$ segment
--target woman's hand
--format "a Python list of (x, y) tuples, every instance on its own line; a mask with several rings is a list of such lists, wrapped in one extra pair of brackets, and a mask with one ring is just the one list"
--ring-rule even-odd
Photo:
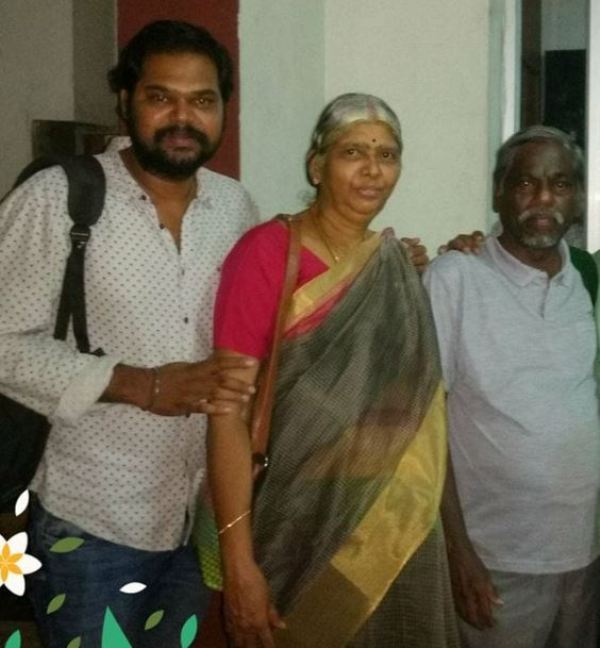
[(279, 616), (271, 601), (270, 591), (267, 582), (259, 568), (255, 563), (250, 563), (242, 569), (238, 569), (232, 574), (226, 574), (224, 592), (226, 631), (236, 648), (275, 648), (272, 630), (285, 628), (285, 624)]

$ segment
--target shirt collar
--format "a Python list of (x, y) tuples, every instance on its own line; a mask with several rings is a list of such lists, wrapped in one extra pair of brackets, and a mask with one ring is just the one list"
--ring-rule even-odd
[[(145, 192), (131, 175), (125, 165), (118, 151), (105, 152), (104, 157), (110, 161), (110, 166), (114, 180), (120, 184), (122, 190), (137, 199)], [(211, 209), (213, 204), (211, 197), (214, 192), (212, 180), (212, 172), (204, 167), (200, 167), (196, 173), (197, 181), (197, 190), (193, 200), (198, 202), (201, 207)]]
[[(523, 263), (514, 256), (503, 247), (496, 237), (488, 237), (484, 245), (484, 251), (495, 265), (500, 269), (507, 278), (517, 285), (522, 287), (527, 285), (540, 278), (548, 280), (547, 273)], [(559, 244), (559, 253), (561, 257), (562, 265), (561, 269), (550, 281), (556, 284), (569, 286), (573, 278), (573, 267), (570, 262), (568, 246), (563, 238)]]

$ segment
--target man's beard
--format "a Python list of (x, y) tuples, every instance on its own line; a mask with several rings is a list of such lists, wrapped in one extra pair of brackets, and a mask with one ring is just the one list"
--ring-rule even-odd
[[(528, 209), (519, 214), (517, 219), (518, 235), (518, 240), (525, 246), (532, 249), (546, 249), (556, 246), (563, 237), (567, 228), (565, 226), (565, 219), (562, 213), (558, 210), (532, 209)], [(554, 231), (535, 233), (531, 234), (525, 231), (523, 227), (527, 220), (537, 217), (553, 218), (557, 225)]]
[[(137, 131), (135, 120), (129, 119), (128, 128), (134, 155), (143, 169), (156, 175), (175, 180), (184, 180), (194, 175), (196, 171), (212, 157), (218, 148), (219, 142), (211, 142), (205, 133), (189, 125), (181, 126), (171, 126), (160, 129), (155, 132), (150, 145), (143, 141)], [(176, 158), (160, 147), (161, 140), (170, 135), (182, 135), (193, 139), (199, 144), (199, 151), (195, 154), (189, 153)]]

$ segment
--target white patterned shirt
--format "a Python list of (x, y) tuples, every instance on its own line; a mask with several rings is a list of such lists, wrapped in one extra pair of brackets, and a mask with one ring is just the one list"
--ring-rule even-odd
[(169, 550), (186, 541), (205, 467), (204, 444), (206, 417), (165, 417), (154, 415), (129, 405), (98, 403), (117, 363), (146, 367), (177, 361), (196, 361), (205, 358), (212, 349), (212, 310), (221, 261), (240, 235), (256, 222), (256, 213), (246, 191), (234, 180), (203, 168), (198, 171), (198, 193), (183, 218), (179, 251), (169, 231), (161, 227), (153, 203), (124, 167), (118, 152), (98, 156), (107, 177), (105, 207), (88, 243), (85, 262), (85, 280), (88, 329), (91, 347), (104, 349), (105, 357), (79, 354), (71, 337), (66, 343), (52, 338), (65, 264), (70, 249), (69, 232), (72, 224), (66, 209), (67, 184), (62, 168), (44, 170), (12, 193), (0, 209), (0, 391), (48, 416), (53, 424), (42, 461), (31, 485), (45, 509), (103, 539), (145, 550)]

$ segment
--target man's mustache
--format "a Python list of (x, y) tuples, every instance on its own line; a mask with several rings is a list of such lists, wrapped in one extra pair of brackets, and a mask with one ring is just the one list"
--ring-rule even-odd
[(188, 137), (195, 140), (202, 148), (206, 148), (210, 147), (210, 143), (205, 133), (191, 126), (188, 125), (184, 126), (171, 126), (162, 128), (156, 131), (154, 135), (154, 141), (157, 145), (165, 138), (168, 136), (181, 136)]
[(522, 212), (518, 217), (518, 223), (521, 224), (530, 218), (534, 217), (547, 218), (553, 218), (559, 225), (563, 225), (565, 221), (563, 214), (558, 210), (552, 210), (535, 208), (531, 208)]

